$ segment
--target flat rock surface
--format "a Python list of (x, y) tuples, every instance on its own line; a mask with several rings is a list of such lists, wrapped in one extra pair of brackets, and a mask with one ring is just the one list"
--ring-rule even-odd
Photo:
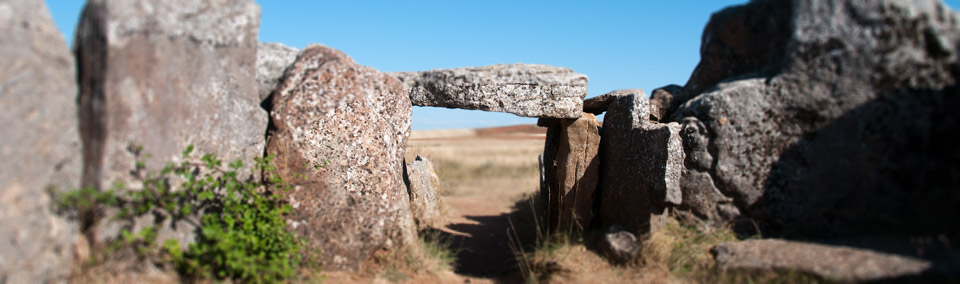
[(311, 45), (304, 49), (294, 64), (287, 70), (283, 81), (272, 97), (271, 121), (275, 128), (270, 131), (267, 153), (275, 155), (278, 174), (296, 189), (288, 195), (294, 211), (287, 221), (308, 243), (309, 247), (321, 250), (320, 262), (325, 268), (337, 270), (357, 270), (379, 249), (391, 250), (414, 243), (416, 235), (409, 207), (409, 199), (403, 179), (403, 156), (411, 125), (411, 104), (399, 81), (372, 68), (356, 64), (350, 57), (335, 49), (320, 45)]
[(0, 136), (0, 282), (15, 283), (39, 283), (63, 281), (72, 265), (74, 243), (78, 238), (77, 225), (54, 214), (45, 188), (50, 185), (61, 191), (72, 190), (79, 186), (82, 161), (80, 139), (77, 127), (76, 88), (74, 60), (42, 0), (1, 0), (0, 5), (0, 89), (0, 119), (6, 123)]
[(789, 270), (811, 273), (833, 281), (854, 282), (871, 281), (919, 274), (931, 268), (931, 263), (919, 259), (842, 246), (836, 246), (772, 239), (761, 239), (715, 245), (711, 250), (720, 269)]
[(576, 73), (567, 68), (528, 64), (501, 64), (489, 66), (431, 70), (416, 72), (398, 72), (390, 74), (399, 79), (407, 90), (414, 105), (503, 112), (529, 117), (580, 118), (583, 98), (587, 95), (586, 85), (588, 80), (585, 75)]

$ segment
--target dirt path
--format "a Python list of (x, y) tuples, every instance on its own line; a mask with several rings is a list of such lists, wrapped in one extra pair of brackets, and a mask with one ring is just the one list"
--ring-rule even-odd
[(502, 283), (523, 282), (516, 275), (515, 257), (510, 248), (507, 230), (510, 226), (508, 216), (517, 200), (521, 199), (523, 195), (538, 190), (538, 155), (542, 152), (543, 136), (538, 133), (532, 133), (528, 127), (515, 130), (465, 133), (430, 133), (441, 137), (418, 138), (415, 131), (408, 148), (408, 160), (417, 155), (422, 155), (432, 160), (442, 184), (441, 192), (447, 208), (448, 222), (445, 235), (456, 255), (455, 273), (470, 278), (480, 278)]
[(446, 199), (447, 204), (453, 208), (460, 208), (451, 210), (452, 221), (446, 228), (465, 234), (467, 236), (453, 236), (452, 243), (457, 253), (456, 273), (468, 276), (490, 278), (498, 278), (515, 270), (514, 256), (508, 243), (509, 239), (506, 231), (509, 226), (507, 215), (509, 211), (509, 204), (499, 204), (478, 198), (468, 198), (457, 197)]

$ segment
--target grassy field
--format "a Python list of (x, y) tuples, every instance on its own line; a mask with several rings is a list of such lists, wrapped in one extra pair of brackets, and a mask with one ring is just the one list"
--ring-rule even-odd
[[(460, 197), (480, 195), (500, 199), (506, 202), (512, 202), (524, 193), (536, 191), (539, 184), (538, 155), (542, 153), (545, 134), (545, 129), (530, 125), (475, 130), (469, 129), (414, 131), (408, 144), (405, 158), (409, 161), (418, 155), (424, 156), (432, 161), (442, 184), (441, 194), (448, 197)], [(505, 209), (509, 209), (509, 203), (503, 203)]]

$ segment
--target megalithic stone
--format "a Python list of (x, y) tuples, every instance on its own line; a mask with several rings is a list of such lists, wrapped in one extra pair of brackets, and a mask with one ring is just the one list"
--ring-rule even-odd
[(581, 116), (583, 100), (587, 93), (587, 84), (588, 78), (567, 68), (528, 64), (501, 64), (489, 66), (431, 70), (416, 72), (399, 72), (391, 74), (400, 80), (408, 91), (412, 103), (416, 106), (428, 106), (513, 113), (520, 116), (554, 118), (570, 118), (575, 119)]
[(252, 0), (226, 1), (151, 0), (147, 1), (91, 0), (86, 5), (77, 28), (75, 51), (78, 60), (80, 91), (79, 102), (84, 148), (84, 185), (104, 188), (116, 181), (131, 182), (130, 171), (135, 166), (135, 157), (127, 150), (130, 145), (143, 146), (143, 151), (152, 155), (146, 164), (148, 170), (157, 170), (170, 160), (179, 158), (188, 144), (194, 144), (197, 153), (213, 153), (226, 162), (241, 159), (248, 165), (263, 154), (267, 115), (260, 107), (255, 71), (260, 9)]
[[(599, 171), (599, 148), (600, 142), (599, 123), (593, 114), (583, 113), (580, 119), (541, 119), (538, 124), (548, 127), (548, 131), (541, 169), (541, 194), (546, 194), (547, 210), (547, 227), (550, 232), (569, 232), (590, 227), (594, 212), (595, 193)], [(549, 170), (544, 166), (550, 166)]]
[(445, 206), (442, 198), (440, 194), (441, 186), (439, 178), (435, 171), (432, 163), (428, 158), (417, 155), (414, 160), (405, 164), (405, 178), (407, 184), (410, 201), (410, 209), (414, 219), (420, 229), (424, 229), (428, 227), (438, 227), (442, 226), (445, 220)]
[(412, 108), (405, 90), (396, 79), (369, 67), (359, 65), (343, 52), (321, 45), (311, 45), (302, 50), (294, 64), (288, 68), (283, 81), (272, 96), (271, 122), (274, 127), (270, 132), (266, 152), (275, 156), (277, 174), (296, 188), (287, 194), (294, 210), (287, 221), (307, 242), (309, 248), (322, 250), (319, 261), (326, 269), (343, 270), (357, 270), (379, 250), (392, 250), (404, 247), (416, 248), (416, 233), (406, 186), (403, 181), (404, 149), (410, 133)]
[[(137, 180), (130, 172), (136, 167), (137, 153), (152, 155), (145, 163), (146, 171), (159, 171), (167, 162), (181, 160), (183, 150), (189, 145), (195, 145), (195, 153), (214, 154), (220, 159), (229, 162), (239, 159), (246, 165), (254, 165), (254, 159), (263, 155), (268, 114), (260, 107), (255, 70), (260, 7), (251, 0), (229, 1), (150, 0), (138, 1), (112, 0), (90, 0), (85, 7), (78, 24), (75, 45), (78, 69), (80, 133), (83, 143), (83, 185), (103, 189), (119, 182), (135, 186)], [(176, 226), (166, 226), (158, 232), (158, 243), (175, 237), (182, 243), (192, 242), (196, 231), (186, 222), (180, 221)], [(92, 231), (91, 237), (98, 242), (117, 235), (122, 228), (118, 222), (103, 222)], [(145, 216), (135, 221), (135, 229), (154, 224), (153, 216)], [(241, 178), (259, 178), (259, 173), (241, 170)]]
[(75, 244), (84, 245), (83, 241), (78, 239), (77, 225), (51, 211), (52, 205), (45, 189), (50, 186), (58, 191), (73, 190), (79, 185), (82, 161), (77, 119), (75, 69), (74, 60), (42, 0), (0, 0), (0, 95), (0, 120), (6, 122), (0, 133), (0, 282), (13, 283), (55, 283), (65, 281), (73, 263)]
[(609, 107), (604, 119), (601, 146), (600, 184), (598, 188), (600, 197), (600, 217), (605, 225), (618, 224), (638, 235), (643, 235), (663, 224), (665, 208), (678, 205), (683, 201), (679, 183), (684, 157), (679, 123), (662, 124), (649, 122), (650, 111), (649, 102), (641, 90), (618, 90), (605, 95), (605, 100), (609, 100)]
[(298, 54), (298, 49), (279, 43), (259, 43), (257, 47), (257, 57), (256, 78), (259, 85), (258, 97), (260, 101), (266, 100), (270, 94), (274, 91), (282, 79), (283, 72), (295, 61)]

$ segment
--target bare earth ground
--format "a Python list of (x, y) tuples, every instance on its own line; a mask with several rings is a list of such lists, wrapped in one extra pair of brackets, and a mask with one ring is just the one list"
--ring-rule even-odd
[(376, 283), (402, 282), (409, 283), (522, 283), (523, 279), (516, 272), (515, 258), (508, 244), (507, 229), (509, 225), (507, 218), (515, 202), (527, 194), (535, 192), (539, 186), (538, 156), (542, 152), (546, 129), (531, 125), (523, 125), (484, 129), (461, 129), (414, 131), (408, 143), (405, 160), (410, 161), (418, 155), (431, 159), (441, 181), (440, 191), (447, 208), (447, 226), (439, 230), (444, 236), (444, 241), (456, 255), (452, 271), (416, 272), (390, 272), (366, 276), (342, 273), (325, 273), (325, 283), (345, 283), (349, 282)]
[(538, 155), (542, 152), (545, 135), (545, 129), (529, 125), (477, 130), (427, 131), (414, 132), (408, 145), (406, 159), (413, 159), (417, 154), (431, 159), (441, 180), (441, 193), (446, 204), (449, 218), (447, 228), (465, 236), (449, 239), (457, 256), (454, 267), (456, 273), (472, 277), (499, 278), (515, 270), (514, 256), (508, 244), (507, 231), (509, 224), (507, 217), (514, 203), (526, 194), (535, 192), (539, 185)]

